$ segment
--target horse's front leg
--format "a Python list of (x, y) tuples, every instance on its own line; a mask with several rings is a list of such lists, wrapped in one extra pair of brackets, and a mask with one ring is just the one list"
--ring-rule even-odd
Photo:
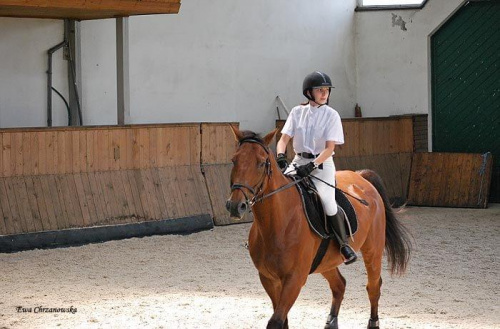
[(273, 315), (269, 321), (266, 329), (288, 329), (288, 323), (287, 316), (289, 311), (295, 302), (299, 294), (302, 287), (305, 283), (307, 278), (307, 274), (301, 276), (296, 274), (287, 277), (281, 281), (281, 289), (278, 300), (275, 307)]

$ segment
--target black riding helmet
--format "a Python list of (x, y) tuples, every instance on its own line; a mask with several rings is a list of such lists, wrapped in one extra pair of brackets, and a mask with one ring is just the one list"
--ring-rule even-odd
[[(313, 97), (308, 95), (307, 90), (312, 96), (312, 88), (319, 88), (328, 87), (330, 92), (333, 87), (330, 77), (326, 74), (318, 71), (308, 74), (305, 78), (303, 82), (303, 94), (308, 100), (315, 101)], [(318, 104), (321, 105), (326, 105), (324, 104)], [(326, 104), (328, 104), (328, 99)]]

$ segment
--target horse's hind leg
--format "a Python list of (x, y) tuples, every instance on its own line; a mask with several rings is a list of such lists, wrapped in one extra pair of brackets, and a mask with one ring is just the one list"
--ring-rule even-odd
[(382, 253), (377, 253), (363, 252), (363, 258), (367, 272), (368, 280), (366, 287), (368, 294), (370, 302), (371, 307), (370, 318), (367, 329), (379, 329), (378, 306), (380, 296), (382, 281), (381, 275), (382, 259)]
[(338, 325), (337, 321), (340, 308), (344, 296), (346, 285), (346, 281), (340, 272), (338, 268), (336, 268), (327, 272), (321, 273), (325, 278), (328, 282), (332, 292), (333, 297), (332, 302), (331, 310), (324, 328), (327, 329), (337, 329)]

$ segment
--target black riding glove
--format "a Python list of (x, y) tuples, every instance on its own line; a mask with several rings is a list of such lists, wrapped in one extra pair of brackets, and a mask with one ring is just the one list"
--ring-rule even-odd
[(296, 170), (296, 174), (301, 177), (307, 177), (316, 167), (313, 161), (308, 163), (297, 167)]
[(282, 172), (284, 172), (288, 166), (288, 161), (285, 154), (283, 153), (279, 153), (277, 156), (277, 163)]

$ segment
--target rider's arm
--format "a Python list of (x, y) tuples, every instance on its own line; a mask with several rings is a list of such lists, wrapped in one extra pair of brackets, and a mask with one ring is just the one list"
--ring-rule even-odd
[(333, 155), (335, 147), (335, 142), (333, 141), (326, 141), (325, 146), (325, 148), (320, 154), (314, 161), (314, 162), (316, 165), (320, 165), (322, 163), (326, 160)]
[(282, 134), (281, 138), (280, 139), (277, 144), (277, 154), (284, 153), (286, 153), (286, 147), (291, 138), (292, 137), (286, 134)]

